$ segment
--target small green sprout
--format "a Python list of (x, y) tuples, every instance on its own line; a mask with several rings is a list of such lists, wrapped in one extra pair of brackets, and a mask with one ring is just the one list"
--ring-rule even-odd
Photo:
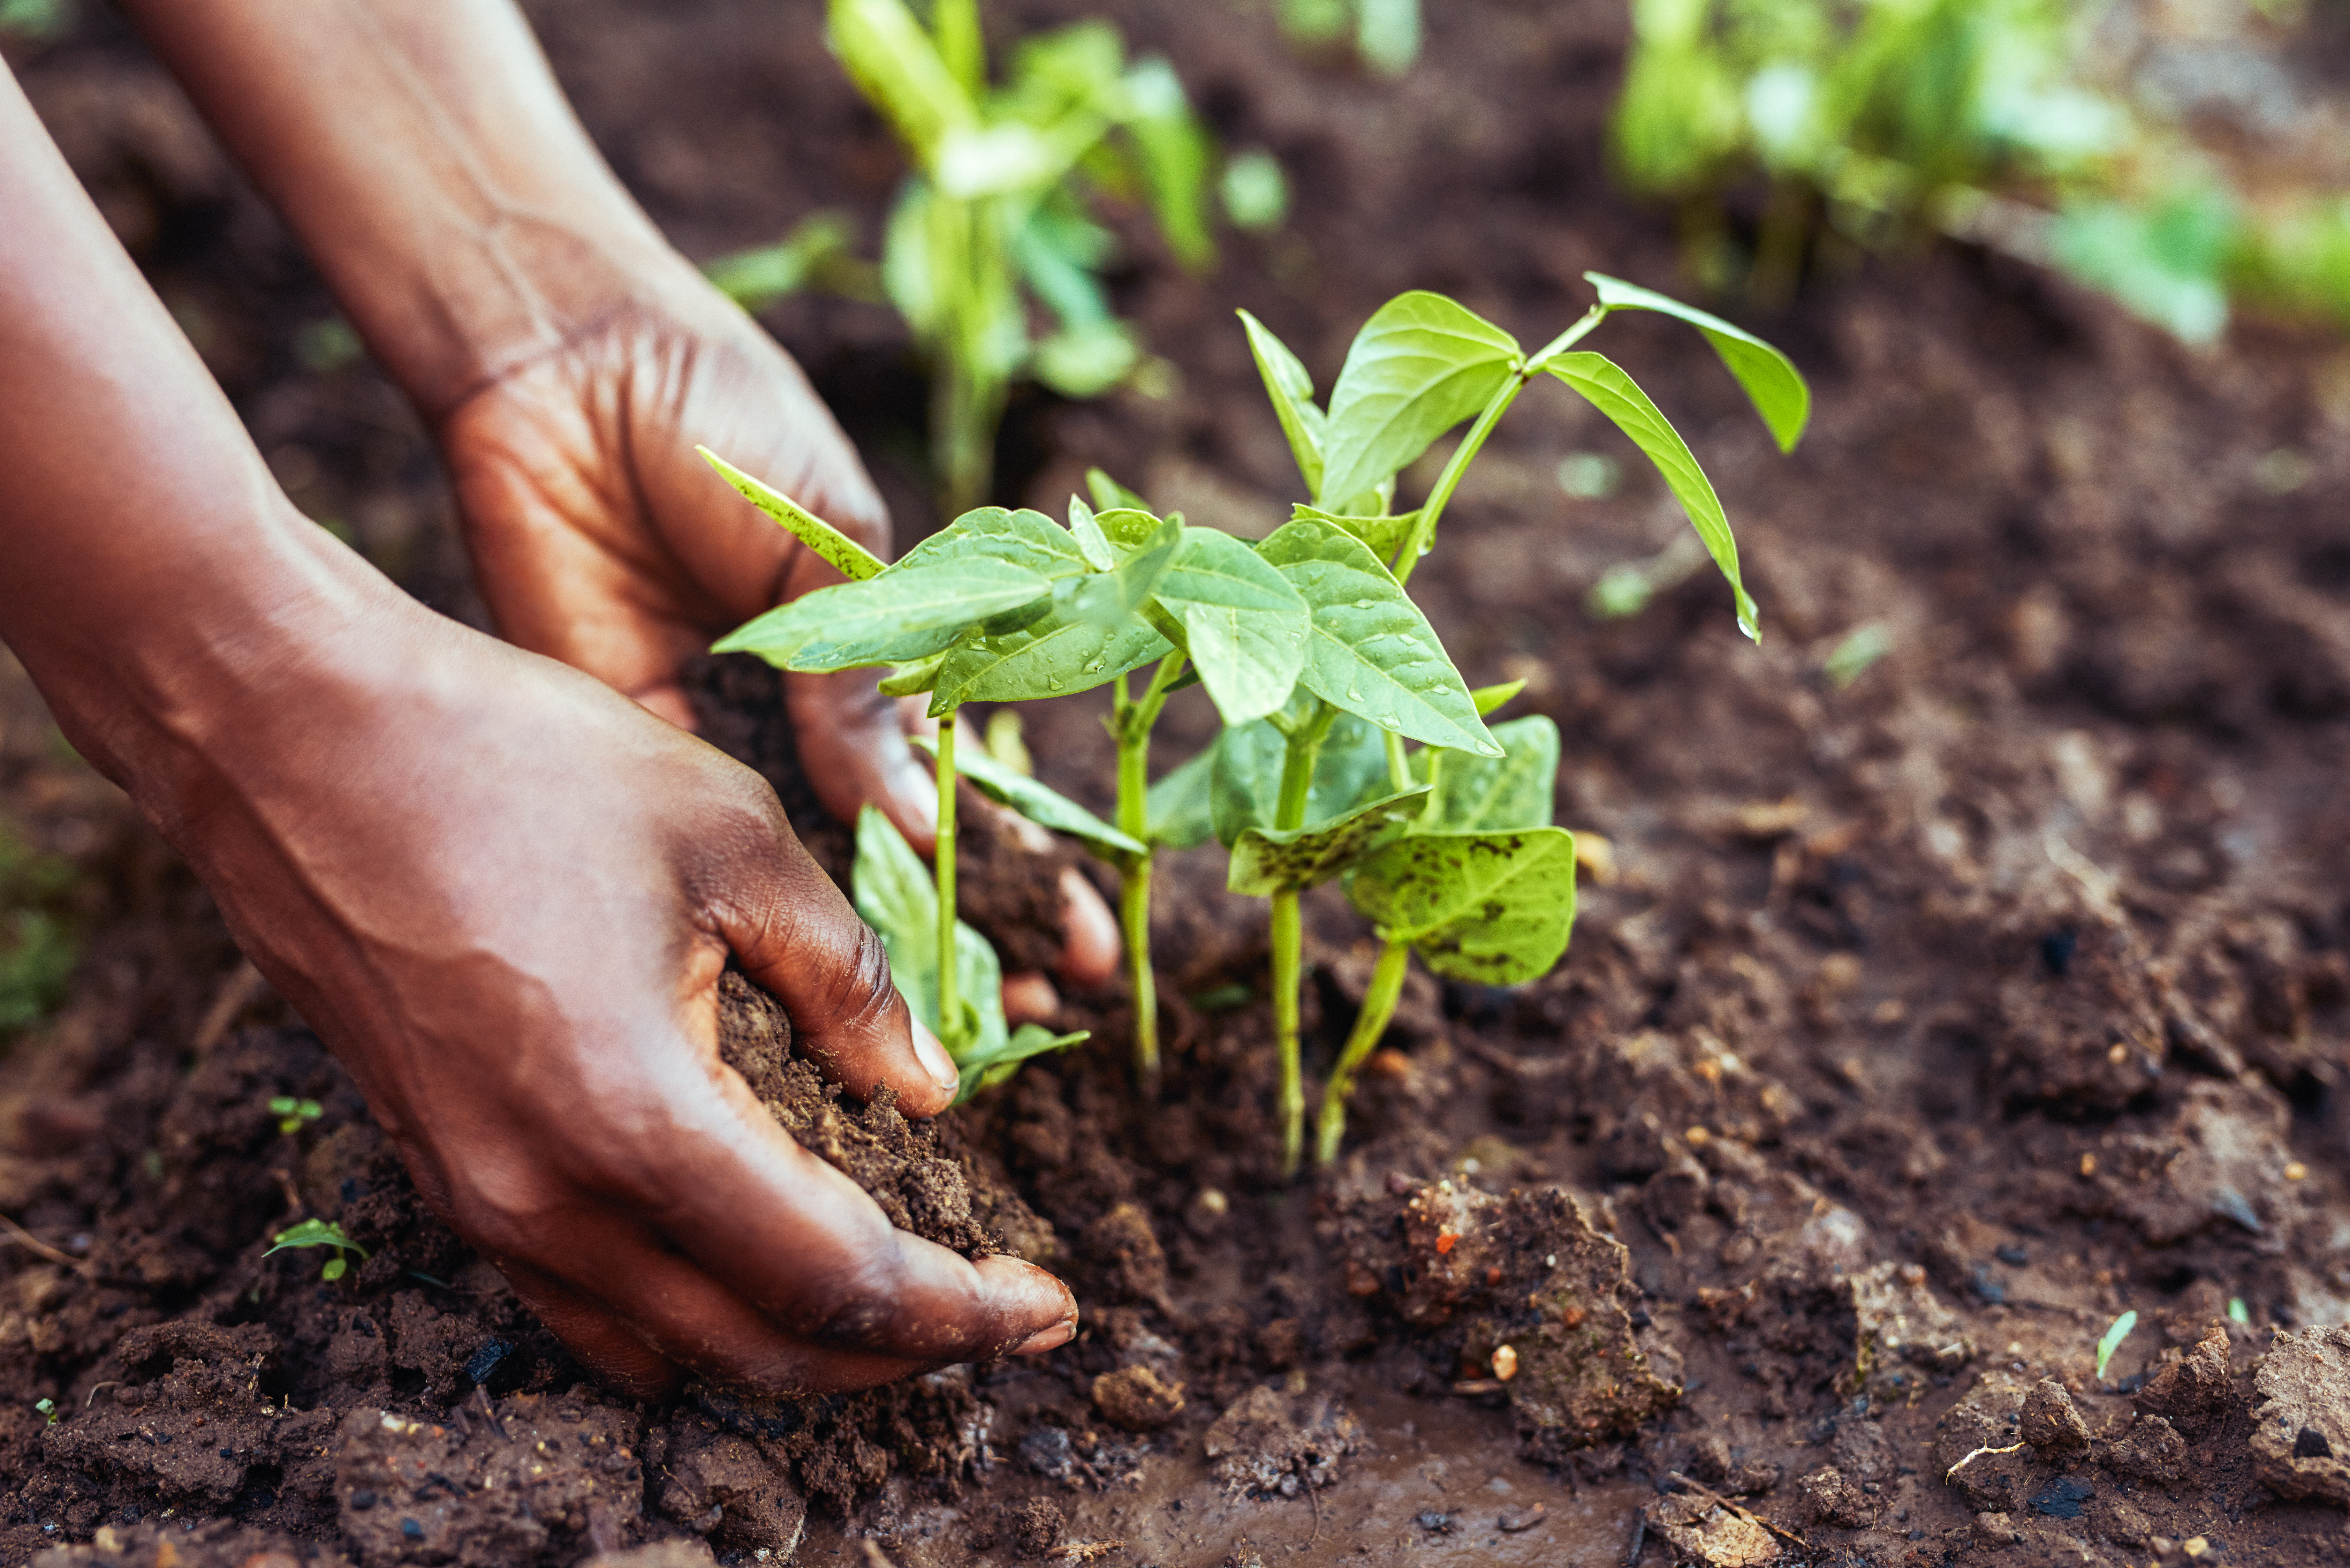
[(1106, 20), (1086, 20), (1018, 42), (1003, 80), (992, 80), (977, 0), (828, 0), (828, 41), (857, 87), (888, 121), (914, 164), (888, 222), (878, 271), (849, 254), (850, 234), (840, 218), (822, 213), (777, 244), (712, 263), (712, 280), (751, 309), (805, 286), (886, 298), (903, 317), (932, 369), (931, 454), (948, 518), (981, 504), (992, 486), (995, 435), (1013, 384), (1031, 379), (1072, 400), (1099, 397), (1121, 386), (1147, 387), (1164, 372), (1112, 308), (1104, 281), (1118, 239), (1097, 218), (1105, 205), (1139, 201), (1185, 267), (1203, 268), (1214, 255), (1207, 213), (1212, 149), (1171, 66), (1157, 56), (1129, 60), (1122, 35)]
[(364, 1262), (370, 1254), (350, 1239), (338, 1222), (313, 1219), (306, 1220), (276, 1234), (265, 1258), (285, 1250), (320, 1247), (333, 1248), (337, 1253), (321, 1269), (320, 1278), (329, 1282), (340, 1279), (347, 1271), (347, 1254), (354, 1253)]
[(1407, 73), (1419, 57), (1422, 41), (1423, 19), (1420, 0), (1281, 0), (1278, 16), (1283, 31), (1302, 43), (1315, 44), (1333, 42), (1351, 30), (1355, 46), (1364, 63), (1378, 75), (1396, 78)]
[(2116, 1319), (2097, 1343), (2096, 1348), (2095, 1376), (2101, 1384), (2105, 1379), (2108, 1366), (2114, 1355), (2137, 1325), (2138, 1315), (2134, 1309), (2124, 1313)]
[(47, 1424), (52, 1426), (57, 1425), (62, 1417), (55, 1400), (47, 1397), (36, 1401), (34, 1407), (35, 1410), (47, 1417)]
[(2227, 1303), (2226, 1315), (2230, 1323), (2248, 1327), (2251, 1325), (2251, 1318), (2246, 1303), (2240, 1297), (2231, 1297)]
[(1837, 644), (1823, 663), (1823, 671), (1838, 690), (1848, 689), (1867, 670), (1893, 650), (1893, 639), (1889, 627), (1882, 619), (1871, 619), (1856, 628)]
[(267, 1102), (267, 1111), (280, 1118), (278, 1125), (281, 1133), (290, 1135), (299, 1130), (305, 1123), (317, 1121), (323, 1115), (322, 1106), (317, 1100), (289, 1096), (275, 1096)]

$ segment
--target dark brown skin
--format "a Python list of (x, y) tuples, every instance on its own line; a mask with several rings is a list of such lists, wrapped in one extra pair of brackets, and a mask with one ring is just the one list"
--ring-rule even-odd
[[(942, 1363), (1053, 1348), (1075, 1332), (1075, 1301), (1052, 1275), (1004, 1257), (976, 1264), (899, 1231), (847, 1179), (792, 1144), (716, 1056), (716, 981), (730, 954), (784, 1002), (806, 1049), (859, 1095), (889, 1085), (910, 1115), (935, 1114), (951, 1099), (953, 1067), (904, 1009), (875, 937), (806, 857), (764, 782), (688, 734), (678, 666), (718, 630), (835, 578), (702, 467), (691, 449), (708, 443), (885, 551), (888, 519), (854, 452), (788, 358), (673, 254), (614, 181), (573, 119), (517, 13), (488, 0), (142, 0), (126, 6), (307, 244), (369, 343), (441, 434), (484, 590), (509, 647), (420, 607), (286, 503), (228, 406), (0, 70), (0, 634), (30, 669), (74, 744), (131, 794), (206, 879), (245, 950), (348, 1064), (425, 1193), (599, 1376), (650, 1395), (692, 1373), (775, 1393), (854, 1388)], [(871, 799), (927, 842), (932, 787), (867, 680), (796, 678), (789, 693), (803, 756), (837, 810)], [(1091, 894), (1072, 900), (1066, 975), (1092, 982), (1116, 964), (1114, 925)]]

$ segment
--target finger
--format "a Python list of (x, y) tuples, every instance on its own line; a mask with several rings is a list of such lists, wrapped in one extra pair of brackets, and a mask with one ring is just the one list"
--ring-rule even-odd
[(827, 810), (838, 820), (853, 823), (861, 806), (869, 803), (880, 808), (920, 853), (929, 854), (936, 840), (936, 784), (933, 770), (916, 760), (903, 735), (896, 703), (880, 695), (870, 674), (851, 671), (829, 675), (789, 674), (785, 679), (788, 711), (804, 771)]
[(1123, 946), (1118, 922), (1092, 884), (1073, 866), (1064, 867), (1062, 875), (1064, 946), (1055, 970), (1073, 985), (1089, 989), (1107, 983), (1116, 974)]
[(532, 1264), (511, 1261), (500, 1269), (520, 1301), (532, 1311), (598, 1381), (634, 1398), (656, 1402), (672, 1397), (684, 1379), (684, 1369), (650, 1346), (619, 1316), (587, 1294)]
[[(993, 1358), (1042, 1342), (1077, 1320), (1075, 1298), (1055, 1276), (1017, 1260), (994, 1257), (977, 1266), (948, 1249), (893, 1228), (876, 1202), (843, 1173), (793, 1141), (732, 1074), (701, 1076), (696, 1091), (669, 1096), (641, 1190), (618, 1192), (616, 1201), (647, 1214), (693, 1262), (783, 1334), (827, 1352), (858, 1351), (911, 1363), (934, 1364)], [(702, 1300), (688, 1280), (647, 1262), (618, 1271), (603, 1299), (632, 1322), (649, 1325), (677, 1317), (680, 1303)], [(746, 1345), (740, 1329), (710, 1317), (710, 1342)], [(688, 1343), (654, 1336), (666, 1353), (691, 1365), (701, 1352)]]
[(1045, 1023), (1055, 1017), (1060, 1011), (1061, 1000), (1050, 979), (1039, 972), (1031, 971), (1004, 976), (1001, 989), (1002, 1005), (1007, 1023), (1015, 1027), (1029, 1023)]
[[(778, 1000), (792, 1023), (795, 1045), (851, 1093), (867, 1099), (887, 1084), (908, 1116), (932, 1116), (951, 1104), (960, 1082), (959, 1070), (934, 1035), (914, 1020), (892, 981), (882, 941), (801, 846), (769, 793), (762, 822), (732, 848), (721, 886), (706, 894), (718, 935), (737, 958), (747, 976)], [(690, 958), (686, 996), (713, 996), (725, 953), (713, 946), (698, 949)]]
[[(528, 1300), (536, 1311), (542, 1300), (554, 1302), (575, 1321), (634, 1326), (621, 1332), (642, 1346), (647, 1341), (660, 1347), (657, 1363), (669, 1370), (671, 1389), (689, 1373), (726, 1386), (772, 1395), (807, 1396), (870, 1387), (943, 1364), (815, 1345), (779, 1327), (693, 1261), (650, 1241), (633, 1222), (614, 1214), (593, 1248), (597, 1278), (577, 1287), (527, 1265), (510, 1265), (511, 1276), (532, 1277), (537, 1293)], [(549, 1324), (572, 1345), (571, 1334), (548, 1318)], [(635, 1395), (638, 1384), (608, 1378)]]

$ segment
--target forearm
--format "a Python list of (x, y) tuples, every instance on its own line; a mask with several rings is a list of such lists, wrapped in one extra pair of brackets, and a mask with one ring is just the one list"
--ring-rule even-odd
[(286, 215), (378, 357), (431, 418), (437, 418), (478, 387), (589, 327), (651, 279), (683, 267), (613, 175), (570, 110), (522, 16), (504, 0), (126, 0), (126, 9), (234, 153)]
[(0, 67), (0, 634), (29, 668), (77, 747), (162, 815), (175, 760), (233, 695), (267, 682), (311, 627), (359, 617), (381, 581), (286, 504), (227, 401), (68, 171), (5, 67)]

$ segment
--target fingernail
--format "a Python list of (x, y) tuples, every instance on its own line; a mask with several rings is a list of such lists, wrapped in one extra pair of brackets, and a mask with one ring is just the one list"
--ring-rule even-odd
[(935, 1034), (919, 1021), (911, 1021), (911, 1032), (916, 1054), (924, 1067), (941, 1088), (951, 1090), (959, 1085), (961, 1072)]
[(1014, 1354), (1021, 1355), (1039, 1355), (1062, 1346), (1073, 1338), (1076, 1330), (1076, 1322), (1073, 1318), (1064, 1320), (1035, 1334), (1017, 1347)]

